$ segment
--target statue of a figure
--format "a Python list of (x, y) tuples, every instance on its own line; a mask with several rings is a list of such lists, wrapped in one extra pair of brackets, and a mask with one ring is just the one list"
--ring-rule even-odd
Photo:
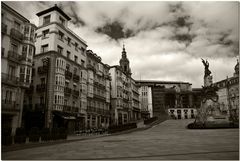
[(205, 68), (205, 73), (204, 77), (206, 77), (210, 75), (211, 73), (211, 71), (209, 69), (209, 64), (207, 60), (205, 62), (202, 58), (202, 63), (204, 64)]

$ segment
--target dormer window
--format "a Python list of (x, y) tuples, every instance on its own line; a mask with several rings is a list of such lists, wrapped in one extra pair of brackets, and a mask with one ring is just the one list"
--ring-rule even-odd
[(61, 17), (59, 17), (60, 22), (63, 26), (65, 24), (65, 20)]
[(43, 25), (50, 23), (50, 15), (46, 16), (43, 18)]
[(64, 35), (60, 30), (59, 32), (59, 39), (62, 40), (63, 40)]

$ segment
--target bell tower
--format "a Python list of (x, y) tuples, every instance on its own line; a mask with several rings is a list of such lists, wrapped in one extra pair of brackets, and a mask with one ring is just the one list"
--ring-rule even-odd
[(126, 73), (126, 74), (131, 76), (132, 72), (131, 74), (131, 70), (129, 65), (129, 61), (127, 57), (127, 52), (126, 54), (124, 43), (123, 46), (122, 57), (119, 62), (120, 63), (120, 67), (121, 67), (124, 73)]

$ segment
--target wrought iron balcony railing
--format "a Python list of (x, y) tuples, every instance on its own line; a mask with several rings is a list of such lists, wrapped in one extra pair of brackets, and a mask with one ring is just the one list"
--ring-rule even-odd
[(71, 79), (72, 77), (72, 72), (71, 72), (67, 70), (65, 72), (65, 78), (67, 79)]
[(2, 102), (1, 107), (2, 105), (2, 111), (9, 111), (13, 112), (16, 111), (20, 111), (20, 107), (19, 104), (16, 103), (16, 101), (6, 100), (7, 99), (3, 100), (2, 100), (1, 104)]
[(75, 82), (79, 82), (80, 78), (79, 75), (73, 74), (73, 81)]
[(17, 52), (9, 50), (8, 53), (8, 59), (13, 61), (19, 63), (19, 60), (21, 60), (22, 56), (17, 53)]
[(46, 84), (38, 84), (36, 87), (36, 92), (44, 92), (46, 89)]
[(15, 39), (19, 41), (22, 41), (23, 39), (23, 35), (20, 31), (13, 28), (12, 28), (10, 32), (10, 34), (11, 38)]
[(78, 97), (79, 97), (79, 91), (77, 90), (73, 90), (73, 96)]
[(38, 74), (43, 75), (41, 74), (46, 74), (48, 71), (48, 67), (46, 66), (40, 66), (42, 67), (38, 67)]
[(72, 89), (68, 87), (65, 87), (64, 90), (64, 94), (68, 96), (72, 94), (71, 93)]

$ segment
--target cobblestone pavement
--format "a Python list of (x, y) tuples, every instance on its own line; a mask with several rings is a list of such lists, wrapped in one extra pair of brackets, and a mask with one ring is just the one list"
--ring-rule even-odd
[(186, 129), (185, 126), (194, 120), (168, 120), (149, 129), (126, 134), (98, 138), (87, 140), (65, 143), (60, 144), (21, 150), (2, 153), (2, 159), (7, 159), (12, 160), (16, 159), (27, 160), (35, 159), (42, 160), (70, 160), (75, 159), (79, 160), (94, 159), (116, 159), (121, 160), (126, 159), (130, 160), (135, 159), (162, 159), (166, 160), (171, 159), (179, 159), (183, 160), (188, 159), (194, 160), (199, 159), (203, 160), (207, 159), (226, 160), (239, 160), (239, 129), (218, 129), (192, 130)]

